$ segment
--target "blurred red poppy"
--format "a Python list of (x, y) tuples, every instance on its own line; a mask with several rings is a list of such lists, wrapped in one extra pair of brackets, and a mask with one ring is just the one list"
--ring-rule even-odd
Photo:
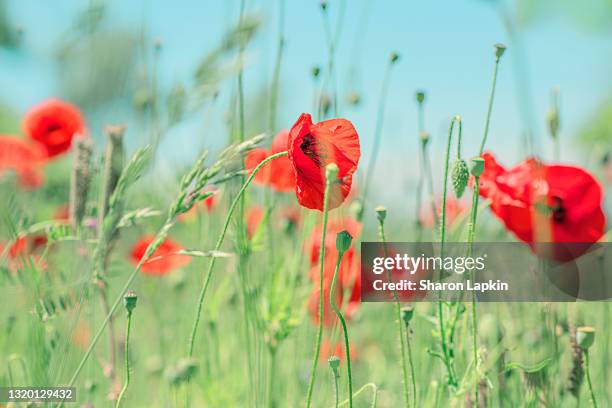
[[(341, 339), (333, 343), (329, 340), (324, 340), (321, 345), (320, 354), (320, 358), (323, 362), (327, 361), (329, 357), (334, 356), (338, 357), (342, 362), (345, 357), (344, 343)], [(359, 358), (359, 355), (353, 344), (354, 343), (350, 343), (350, 356), (352, 363)]]
[(70, 204), (67, 203), (57, 206), (53, 214), (53, 219), (61, 221), (65, 221), (69, 220), (70, 216), (69, 211), (69, 205)]
[[(47, 237), (41, 233), (36, 235), (30, 235), (19, 237), (8, 247), (7, 252), (9, 263), (9, 270), (14, 272), (23, 268), (30, 259), (36, 264), (39, 269), (44, 270), (46, 266), (44, 262), (40, 262), (40, 255), (42, 250), (46, 245), (48, 241)], [(0, 253), (4, 252), (4, 245), (0, 244)]]
[[(262, 185), (268, 185), (277, 192), (289, 192), (294, 190), (295, 186), (295, 176), (291, 163), (287, 157), (283, 156), (272, 161), (266, 166), (258, 171), (254, 178), (255, 182)], [(271, 155), (276, 154), (287, 150), (289, 135), (289, 130), (282, 130), (277, 135), (273, 141), (270, 150), (259, 148), (251, 150), (245, 158), (245, 168), (251, 172), (261, 161)]]
[(41, 144), (45, 149), (48, 157), (54, 157), (63, 153), (69, 150), (71, 146), (73, 138), (76, 136), (85, 134), (85, 124), (81, 113), (78, 108), (71, 104), (61, 100), (55, 99), (48, 99), (30, 109), (25, 116), (23, 122), (23, 129), (29, 138)]
[[(492, 154), (486, 152), (483, 156), (485, 163), (485, 170), (480, 179), (480, 194), (490, 200), (492, 211), (516, 237), (527, 243), (535, 249), (537, 242), (577, 243), (594, 243), (604, 235), (605, 217), (602, 208), (603, 195), (601, 186), (590, 173), (579, 167), (560, 165), (546, 165), (533, 158), (527, 159), (511, 169), (506, 169), (497, 162)], [(583, 251), (567, 253), (557, 251), (551, 256), (558, 260), (568, 260), (580, 255)]]
[(248, 239), (252, 239), (264, 217), (264, 211), (260, 207), (254, 206), (249, 209), (246, 216), (247, 224), (247, 233)]
[[(458, 217), (464, 214), (468, 210), (466, 203), (463, 201), (447, 195), (446, 204), (446, 224), (449, 225), (453, 223)], [(423, 206), (420, 215), (420, 223), (425, 227), (434, 227), (435, 221), (431, 204), (428, 203)], [(436, 214), (441, 218), (441, 198), (436, 198), (434, 206), (435, 206)]]
[(201, 201), (204, 205), (209, 213), (212, 211), (216, 205), (219, 191), (218, 191), (217, 187), (213, 185), (209, 185), (203, 189), (203, 192), (210, 192), (211, 194), (206, 198)]
[[(327, 227), (325, 245), (326, 255), (331, 255), (335, 263), (335, 258), (337, 257), (336, 240), (336, 235), (345, 229), (355, 241), (360, 234), (362, 228), (359, 222), (350, 217), (345, 217), (340, 219), (333, 219), (329, 220)], [(312, 265), (317, 264), (321, 245), (321, 241), (322, 225), (318, 224), (313, 230), (310, 236), (306, 242), (305, 250), (310, 254), (310, 260)]]
[(42, 185), (44, 177), (42, 171), (42, 167), (46, 160), (46, 152), (43, 147), (36, 143), (16, 137), (4, 135), (0, 135), (0, 177), (7, 170), (13, 171), (17, 175), (17, 179), (20, 186), (25, 189), (30, 189), (38, 187)]
[[(155, 251), (151, 257), (141, 266), (141, 270), (144, 274), (162, 276), (189, 264), (192, 259), (188, 256), (177, 253), (184, 249), (181, 245), (167, 238)], [(148, 247), (154, 239), (154, 235), (145, 235), (139, 239), (132, 249), (130, 255), (131, 260), (134, 264), (138, 264), (145, 254)]]
[(360, 156), (360, 147), (358, 134), (350, 121), (343, 119), (332, 119), (313, 124), (311, 115), (303, 113), (290, 130), (290, 137), (288, 147), (288, 156), (294, 168), (296, 180), (296, 193), (298, 201), (304, 207), (323, 211), (323, 206), (325, 187), (325, 169), (328, 164), (335, 163), (339, 169), (337, 179), (332, 185), (329, 200), (329, 208), (333, 209), (341, 205), (350, 192), (352, 183), (352, 177), (357, 168)]

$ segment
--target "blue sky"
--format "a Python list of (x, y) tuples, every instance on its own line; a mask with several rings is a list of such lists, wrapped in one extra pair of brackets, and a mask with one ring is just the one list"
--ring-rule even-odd
[[(526, 104), (517, 97), (516, 76), (517, 52), (501, 22), (493, 1), (479, 0), (382, 1), (346, 0), (345, 20), (337, 49), (337, 69), (340, 90), (354, 89), (360, 92), (364, 103), (357, 109), (342, 107), (340, 114), (352, 120), (360, 133), (365, 152), (371, 144), (383, 72), (390, 52), (397, 51), (402, 57), (393, 73), (385, 119), (379, 177), (401, 173), (400, 180), (410, 184), (412, 176), (406, 174), (405, 167), (416, 161), (416, 108), (413, 91), (423, 88), (428, 91), (427, 126), (433, 137), (432, 153), (441, 157), (449, 118), (460, 113), (464, 121), (464, 155), (474, 155), (481, 138), (493, 64), (493, 43), (508, 43), (508, 51), (502, 62), (488, 148), (503, 153), (508, 164), (520, 159), (523, 151), (520, 107)], [(551, 87), (561, 87), (563, 161), (579, 161), (574, 137), (597, 106), (612, 93), (612, 44), (610, 33), (581, 30), (567, 19), (551, 12), (549, 18), (521, 27), (520, 36), (526, 58), (518, 62), (528, 73), (536, 134), (541, 141), (540, 152), (545, 157), (551, 157), (544, 119), (548, 107)], [(189, 78), (199, 58), (217, 44), (227, 27), (237, 20), (239, 1), (172, 1), (129, 0), (109, 2), (112, 25), (139, 29), (145, 23), (151, 37), (162, 39), (164, 46), (160, 64), (161, 82), (167, 85)], [(52, 60), (53, 45), (67, 30), (76, 12), (87, 3), (67, 0), (47, 1), (8, 1), (11, 18), (26, 29), (25, 52), (17, 56), (0, 51), (0, 101), (11, 104), (20, 113), (38, 101), (58, 92)], [(286, 52), (283, 60), (280, 122), (288, 128), (302, 111), (310, 111), (312, 104), (311, 66), (327, 64), (327, 51), (318, 0), (286, 0)], [(263, 29), (247, 51), (249, 64), (245, 73), (246, 94), (254, 94), (270, 79), (276, 47), (278, 0), (247, 0), (247, 9), (264, 18)], [(215, 146), (225, 140), (223, 118), (227, 106), (216, 106), (207, 113), (176, 129), (165, 142), (168, 164), (189, 159), (194, 155), (193, 145)], [(329, 13), (335, 19), (342, 0), (330, 0)]]

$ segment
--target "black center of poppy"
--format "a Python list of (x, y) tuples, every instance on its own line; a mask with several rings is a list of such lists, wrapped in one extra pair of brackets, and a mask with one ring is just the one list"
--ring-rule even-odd
[(565, 220), (566, 214), (566, 210), (563, 205), (563, 202), (561, 198), (557, 196), (553, 196), (552, 199), (552, 203), (551, 207), (552, 213), (552, 217), (555, 222), (562, 222)]
[(59, 124), (55, 123), (52, 123), (47, 126), (47, 132), (49, 132), (50, 133), (61, 129), (61, 127)]
[(303, 137), (302, 142), (300, 146), (301, 151), (318, 165), (320, 165), (320, 157), (317, 151), (316, 140), (311, 134), (308, 134)]

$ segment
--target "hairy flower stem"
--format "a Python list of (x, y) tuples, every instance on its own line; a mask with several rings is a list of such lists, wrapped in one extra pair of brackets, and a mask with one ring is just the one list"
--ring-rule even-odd
[[(404, 341), (405, 337), (404, 332), (404, 328), (402, 324), (401, 305), (396, 291), (394, 288), (393, 293), (394, 303), (396, 315), (396, 319), (402, 363), (402, 368), (404, 392), (404, 396), (406, 407), (409, 407), (410, 395), (409, 388), (406, 349)], [(379, 235), (380, 239), (383, 244), (383, 249), (384, 257), (387, 258), (387, 244), (384, 227), (384, 219), (379, 216)], [(415, 378), (414, 375), (412, 379), (413, 383), (413, 390), (416, 390)], [(388, 272), (388, 279), (390, 283), (392, 281), (391, 272)]]
[(598, 408), (598, 404), (593, 389), (590, 372), (590, 362), (589, 351), (588, 349), (584, 351), (585, 361), (585, 366), (586, 378), (589, 391), (591, 400), (593, 407)]
[(324, 295), (324, 268), (325, 256), (326, 230), (328, 221), (329, 203), (329, 198), (331, 185), (335, 180), (337, 173), (337, 167), (334, 175), (328, 166), (326, 170), (326, 182), (323, 205), (323, 218), (320, 249), (319, 252), (319, 305), (318, 310), (319, 322), (317, 336), (315, 346), (315, 350), (313, 354), (312, 365), (307, 395), (307, 400), (306, 407), (310, 408), (312, 400), (312, 396), (313, 392), (321, 345), (323, 329)]
[[(474, 370), (476, 377), (474, 392), (474, 401), (479, 401), (479, 381), (478, 346), (478, 340), (477, 335), (478, 331), (477, 322), (476, 294), (472, 291), (471, 299), (472, 319), (472, 326)], [(499, 63), (504, 51), (499, 52), (499, 47), (496, 52), (492, 83), (485, 123), (484, 133), (479, 152), (479, 156), (482, 156), (488, 135), (495, 93)], [(479, 176), (475, 174), (474, 181), (474, 188), (470, 213), (470, 221), (468, 225), (468, 249), (470, 257), (473, 250), (473, 244), (475, 239), (475, 235), (479, 197)], [(473, 270), (471, 274), (473, 279)]]
[(125, 357), (124, 355), (125, 363), (125, 381), (117, 400), (115, 408), (119, 408), (129, 385), (130, 381), (130, 366), (129, 343), (130, 335), (131, 331), (132, 311), (128, 311), (127, 316), (127, 321), (125, 343)]
[[(289, 153), (286, 151), (269, 156), (257, 165), (240, 190), (232, 202), (230, 206), (220, 234), (214, 247), (214, 251), (218, 251), (223, 243), (226, 234), (233, 214), (245, 191), (251, 183), (254, 177), (262, 167), (271, 161), (279, 157), (285, 156)], [(210, 261), (205, 279), (199, 297), (195, 316), (189, 341), (188, 350), (188, 356), (192, 358), (194, 348), (195, 340), (205, 297), (212, 275), (216, 261), (216, 257), (212, 256)]]
[[(448, 190), (448, 180), (453, 130), (456, 122), (458, 125), (458, 151), (459, 153), (462, 135), (462, 122), (460, 116), (455, 116), (451, 121), (449, 128), (446, 151), (444, 177), (443, 182), (443, 190), (441, 208), (440, 235), (440, 252), (442, 257), (446, 240), (446, 216), (447, 210), (446, 205)], [(447, 369), (448, 379), (448, 384), (454, 387), (457, 383), (454, 371), (452, 355), (448, 345), (448, 341), (445, 328), (443, 302), (441, 298), (441, 292), (438, 292), (439, 298), (437, 303), (438, 321), (443, 361)], [(439, 279), (442, 279), (442, 271), (440, 271)]]
[[(340, 407), (339, 406), (339, 388), (338, 383), (339, 375), (334, 371), (332, 372), (334, 383), (335, 405), (336, 408)], [(349, 401), (352, 405), (352, 396), (353, 395), (349, 396)]]
[[(345, 346), (345, 352), (347, 363), (347, 374), (349, 393), (349, 407), (353, 408), (353, 401), (352, 396), (353, 392), (352, 377), (351, 365), (350, 350), (348, 330), (344, 317), (335, 303), (334, 298), (334, 293), (338, 274), (343, 254), (345, 253), (339, 251), (336, 266), (332, 280), (329, 298), (330, 304), (341, 323), (343, 331)], [(320, 316), (320, 322), (324, 319)]]
[(362, 220), (365, 210), (367, 197), (372, 180), (380, 147), (380, 143), (382, 136), (382, 131), (384, 119), (384, 115), (388, 91), (392, 67), (396, 61), (389, 60), (383, 79), (377, 113), (373, 145), (366, 173), (362, 196), (361, 198), (362, 208), (358, 218), (358, 222)]

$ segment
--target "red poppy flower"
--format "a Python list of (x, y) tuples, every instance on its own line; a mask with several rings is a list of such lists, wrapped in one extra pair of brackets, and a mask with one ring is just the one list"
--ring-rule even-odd
[[(36, 235), (30, 235), (17, 238), (10, 246), (7, 251), (9, 262), (9, 269), (13, 272), (23, 268), (26, 263), (31, 259), (40, 269), (44, 269), (45, 267), (44, 263), (39, 262), (41, 251), (44, 248), (48, 241), (47, 236), (40, 234)], [(0, 243), (0, 253), (4, 251), (4, 246)]]
[[(336, 242), (336, 237), (339, 232), (346, 230), (355, 241), (360, 234), (361, 230), (361, 224), (357, 221), (350, 217), (345, 217), (341, 219), (333, 219), (328, 222), (327, 227), (325, 247), (326, 251), (326, 255), (330, 255), (335, 259), (337, 255)], [(316, 265), (318, 262), (321, 241), (322, 225), (319, 224), (315, 227), (306, 243), (305, 249), (310, 255), (311, 264)]]
[(53, 219), (61, 221), (65, 221), (69, 220), (70, 216), (69, 211), (69, 204), (65, 203), (67, 204), (62, 204), (56, 207), (56, 208), (53, 214)]
[[(188, 256), (177, 253), (184, 248), (179, 244), (167, 238), (147, 261), (141, 266), (141, 272), (150, 275), (155, 275), (159, 276), (164, 275), (189, 264), (192, 259)], [(138, 264), (144, 255), (148, 247), (155, 237), (151, 235), (144, 235), (133, 247), (129, 256), (134, 264)]]
[(25, 116), (23, 123), (23, 128), (29, 138), (39, 143), (45, 148), (48, 157), (54, 157), (69, 150), (75, 136), (85, 134), (85, 124), (80, 111), (73, 105), (57, 99), (48, 99), (30, 109)]
[(329, 208), (333, 209), (341, 205), (350, 192), (352, 183), (352, 177), (357, 168), (360, 156), (360, 147), (358, 134), (350, 121), (343, 119), (332, 119), (313, 124), (310, 115), (303, 113), (291, 129), (288, 150), (288, 156), (293, 165), (296, 179), (296, 193), (298, 201), (303, 207), (314, 209), (323, 210), (323, 206), (325, 187), (325, 169), (328, 164), (333, 163), (337, 164), (339, 171), (337, 178), (331, 188), (329, 200)]
[(46, 160), (46, 153), (44, 148), (38, 144), (13, 136), (0, 135), (0, 176), (7, 170), (14, 171), (20, 186), (26, 189), (30, 189), (38, 187), (42, 185), (44, 177), (41, 168)]
[(217, 202), (218, 194), (218, 190), (215, 186), (211, 185), (204, 188), (202, 192), (211, 192), (212, 194), (206, 198), (202, 200), (202, 202), (205, 206), (208, 212), (211, 212), (215, 206)]
[[(516, 237), (527, 243), (535, 249), (537, 242), (584, 243), (594, 243), (603, 236), (605, 225), (605, 218), (602, 208), (603, 195), (601, 186), (590, 173), (579, 167), (559, 165), (546, 165), (532, 158), (528, 159), (511, 169), (506, 169), (497, 163), (493, 155), (487, 152), (483, 157), (485, 161), (485, 170), (480, 179), (480, 194), (490, 200), (492, 211)], [(569, 260), (582, 253), (561, 253), (561, 247), (555, 247), (556, 253), (551, 255), (558, 260)]]
[[(258, 184), (264, 185), (268, 184), (274, 190), (280, 192), (286, 192), (293, 191), (295, 187), (295, 176), (291, 163), (287, 157), (283, 156), (276, 159), (271, 162), (266, 166), (258, 171), (253, 180)], [(277, 135), (273, 141), (270, 150), (259, 148), (251, 150), (245, 158), (245, 169), (251, 171), (262, 161), (271, 155), (282, 152), (287, 150), (289, 135), (289, 130), (282, 130)]]
[(264, 217), (264, 211), (259, 207), (254, 206), (250, 208), (247, 213), (246, 217), (247, 223), (247, 233), (248, 239), (252, 239)]

